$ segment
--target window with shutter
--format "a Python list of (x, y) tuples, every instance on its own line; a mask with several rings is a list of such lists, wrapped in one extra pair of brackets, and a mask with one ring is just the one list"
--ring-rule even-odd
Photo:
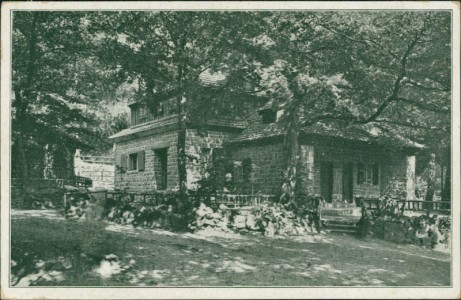
[(148, 117), (147, 114), (147, 107), (143, 106), (140, 106), (138, 110), (138, 117), (137, 124), (139, 124), (147, 122)]
[(141, 151), (137, 153), (138, 159), (137, 157), (138, 161), (138, 171), (144, 171), (145, 167), (145, 152), (143, 151)]
[(136, 124), (136, 111), (133, 107), (131, 110), (131, 126), (137, 125)]
[(129, 155), (129, 160), (128, 164), (129, 166), (129, 170), (137, 170), (138, 168), (138, 153), (133, 153)]
[(127, 171), (128, 170), (127, 165), (127, 155), (122, 153), (121, 158), (120, 170), (122, 173)]

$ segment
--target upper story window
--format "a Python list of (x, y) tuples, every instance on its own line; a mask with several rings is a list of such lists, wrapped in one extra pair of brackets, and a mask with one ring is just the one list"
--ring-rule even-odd
[(277, 117), (277, 112), (271, 109), (264, 109), (266, 110), (262, 110), (258, 113), (262, 116), (262, 123), (264, 124), (268, 124), (273, 123), (276, 121)]
[(148, 111), (147, 107), (143, 106), (140, 106), (138, 110), (139, 114), (139, 123), (143, 123), (147, 121), (148, 113)]
[(176, 114), (176, 109), (175, 105), (176, 103), (174, 98), (170, 100), (161, 102), (156, 112), (152, 113), (148, 107), (144, 104), (140, 103), (135, 103), (130, 105), (131, 113), (131, 126), (140, 124), (154, 120), (170, 116)]

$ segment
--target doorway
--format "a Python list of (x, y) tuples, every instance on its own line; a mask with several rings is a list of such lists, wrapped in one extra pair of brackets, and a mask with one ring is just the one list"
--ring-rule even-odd
[(154, 172), (157, 188), (157, 190), (163, 190), (167, 189), (167, 180), (168, 152), (168, 148), (162, 148), (160, 149), (155, 149), (154, 152)]
[(344, 200), (349, 203), (353, 203), (353, 164), (349, 162), (348, 163), (344, 163), (343, 167), (342, 178), (343, 182), (342, 191), (343, 202)]
[(330, 162), (321, 162), (320, 178), (321, 182), (321, 196), (326, 202), (330, 203), (332, 202), (333, 188), (333, 164)]

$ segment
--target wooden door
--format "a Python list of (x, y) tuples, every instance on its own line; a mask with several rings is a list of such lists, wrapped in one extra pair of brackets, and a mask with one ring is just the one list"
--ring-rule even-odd
[(343, 180), (342, 191), (343, 200), (345, 200), (349, 203), (353, 203), (353, 164), (351, 163), (346, 163), (343, 165), (342, 180)]
[(321, 196), (326, 202), (330, 203), (332, 202), (333, 186), (333, 164), (330, 162), (321, 162), (321, 170), (320, 174), (321, 180)]

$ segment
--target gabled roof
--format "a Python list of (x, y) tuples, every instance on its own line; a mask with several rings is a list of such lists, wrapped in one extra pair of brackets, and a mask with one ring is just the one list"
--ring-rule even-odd
[(214, 126), (228, 127), (232, 127), (241, 129), (245, 129), (248, 125), (248, 123), (246, 120), (242, 120), (237, 118), (215, 118), (217, 119), (212, 119), (205, 122), (209, 125)]
[[(421, 149), (426, 147), (399, 134), (390, 128), (381, 126), (371, 123), (363, 125), (350, 125), (345, 122), (338, 121), (332, 122), (324, 121), (301, 129), (301, 133), (306, 136), (315, 137), (325, 137), (336, 138), (344, 140), (365, 142), (366, 143), (393, 147), (398, 148), (406, 148)], [(277, 123), (266, 124), (254, 123), (249, 126), (238, 136), (228, 143), (239, 143), (283, 136), (285, 132), (281, 124)]]

